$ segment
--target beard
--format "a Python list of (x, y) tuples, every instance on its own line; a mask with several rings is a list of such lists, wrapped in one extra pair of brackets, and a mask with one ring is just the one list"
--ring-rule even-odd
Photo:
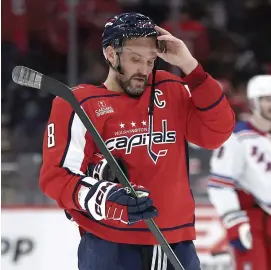
[(129, 79), (125, 79), (125, 75), (118, 74), (116, 78), (116, 80), (119, 85), (127, 95), (133, 98), (137, 98), (141, 96), (143, 93), (147, 85), (148, 80), (147, 76), (146, 76), (139, 73), (132, 75)]

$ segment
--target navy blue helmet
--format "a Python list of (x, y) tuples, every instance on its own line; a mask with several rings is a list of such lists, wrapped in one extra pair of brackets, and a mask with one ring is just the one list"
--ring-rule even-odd
[(140, 37), (149, 37), (153, 36), (156, 37), (161, 34), (154, 29), (155, 25), (153, 21), (148, 17), (139, 13), (123, 13), (114, 17), (109, 19), (105, 25), (105, 27), (102, 38), (102, 42), (103, 48), (105, 48), (110, 45), (116, 47), (122, 46), (123, 39), (128, 39)]

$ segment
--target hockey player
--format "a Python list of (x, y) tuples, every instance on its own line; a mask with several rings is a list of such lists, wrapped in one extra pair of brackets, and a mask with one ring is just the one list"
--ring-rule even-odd
[[(68, 103), (57, 97), (53, 102), (51, 113), (44, 139), (43, 152), (43, 163), (40, 176), (40, 183), (42, 190), (68, 212), (84, 232), (78, 249), (78, 264), (80, 270), (111, 270), (172, 269), (161, 249), (155, 238), (142, 220), (153, 217), (186, 270), (196, 270), (201, 268), (192, 240), (195, 239), (194, 216), (195, 206), (188, 180), (186, 140), (211, 150), (219, 147), (230, 135), (234, 127), (234, 115), (218, 84), (201, 66), (191, 54), (183, 42), (157, 26), (146, 16), (136, 13), (125, 13), (112, 18), (106, 23), (103, 35), (103, 52), (110, 69), (106, 81), (99, 87), (92, 85), (80, 85), (73, 90), (75, 94), (107, 146), (114, 156), (125, 163), (129, 177), (140, 197), (135, 199), (125, 192), (121, 185), (110, 181), (109, 177), (100, 181), (87, 173), (89, 164), (94, 162), (94, 158), (99, 150), (81, 122)], [(180, 68), (186, 76), (181, 78), (164, 71), (156, 71), (156, 60), (157, 56), (171, 64)]]
[(248, 122), (238, 122), (232, 135), (221, 147), (214, 151), (211, 160), (211, 177), (209, 183), (209, 192), (210, 200), (221, 217), (226, 229), (229, 242), (233, 247), (237, 270), (255, 269), (266, 270), (271, 270), (271, 75), (259, 75), (250, 79), (247, 88), (247, 96), (253, 107), (253, 114)]

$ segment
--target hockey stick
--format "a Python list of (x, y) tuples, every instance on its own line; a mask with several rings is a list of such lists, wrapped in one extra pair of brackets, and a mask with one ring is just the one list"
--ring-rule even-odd
[[(93, 124), (71, 90), (68, 86), (54, 79), (26, 67), (18, 66), (13, 69), (12, 76), (13, 81), (18, 84), (23, 86), (27, 86), (33, 88), (40, 89), (47, 92), (60, 97), (67, 101), (71, 105), (73, 109), (80, 119), (88, 131), (91, 135), (95, 143), (108, 162), (110, 166), (114, 171), (119, 181), (123, 186), (128, 189), (133, 196), (137, 197), (136, 193), (115, 159), (111, 153), (107, 148), (103, 140)], [(185, 270), (175, 254), (171, 248), (169, 244), (156, 224), (153, 219), (146, 219), (145, 222), (161, 246), (169, 260), (176, 270)]]

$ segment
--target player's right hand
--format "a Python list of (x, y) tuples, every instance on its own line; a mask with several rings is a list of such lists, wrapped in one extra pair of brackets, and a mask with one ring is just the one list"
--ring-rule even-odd
[(157, 209), (153, 206), (153, 202), (149, 195), (149, 191), (145, 188), (141, 186), (132, 185), (138, 195), (138, 199), (131, 196), (129, 188), (125, 188), (120, 184), (114, 183), (107, 181), (98, 181), (90, 190), (87, 195), (85, 199), (85, 208), (92, 217), (97, 220), (111, 220), (114, 222), (119, 222), (124, 223), (129, 225), (133, 224), (142, 220), (156, 217), (158, 213)]
[(224, 217), (223, 221), (227, 229), (227, 233), (230, 244), (235, 248), (239, 250), (244, 252), (251, 249), (252, 247), (252, 236), (250, 228), (249, 220), (245, 212), (246, 211), (237, 211), (229, 214)]

